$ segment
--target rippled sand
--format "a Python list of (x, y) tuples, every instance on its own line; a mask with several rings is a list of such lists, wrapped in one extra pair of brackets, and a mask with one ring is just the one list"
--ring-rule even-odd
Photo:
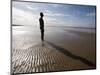
[[(31, 30), (30, 29), (28, 30), (21, 29), (21, 31), (19, 28), (15, 30), (13, 28), (12, 43), (12, 73), (16, 74), (21, 73), (28, 73), (43, 72), (60, 71), (69, 70), (86, 69), (95, 69), (95, 65), (96, 61), (95, 56), (95, 33), (91, 33), (77, 31), (73, 31), (65, 29), (60, 30), (58, 29), (55, 30), (55, 29), (51, 31), (52, 30), (48, 29), (47, 33), (45, 29), (45, 39), (44, 43), (41, 42), (40, 37), (40, 32), (38, 31), (36, 32), (35, 30), (34, 32)], [(22, 34), (21, 32), (22, 30)], [(26, 31), (28, 32), (25, 32)], [(18, 33), (19, 32), (21, 33)], [(23, 33), (24, 32), (26, 33)]]

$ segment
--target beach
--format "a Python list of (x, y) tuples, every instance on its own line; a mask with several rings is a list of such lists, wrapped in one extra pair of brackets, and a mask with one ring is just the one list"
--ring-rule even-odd
[(27, 73), (44, 72), (61, 71), (78, 70), (91, 69), (95, 69), (96, 67), (96, 32), (95, 28), (91, 28), (69, 27), (58, 26), (49, 27), (45, 27), (44, 38), (44, 42), (41, 42), (41, 36), (39, 27), (31, 26), (12, 26), (12, 63), (12, 73), (16, 74), (23, 73)]

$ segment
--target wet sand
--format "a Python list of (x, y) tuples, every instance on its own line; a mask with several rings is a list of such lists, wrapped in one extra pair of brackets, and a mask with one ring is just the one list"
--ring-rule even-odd
[(12, 73), (16, 74), (21, 73), (27, 73), (44, 72), (58, 71), (62, 71), (66, 70), (66, 71), (70, 70), (87, 69), (93, 69), (97, 68), (95, 66), (96, 61), (95, 56), (96, 52), (95, 47), (95, 30), (91, 29), (86, 29), (74, 28), (56, 27), (47, 27), (45, 30), (45, 40), (43, 44), (41, 41), (40, 36), (40, 32), (37, 26), (36, 28), (28, 27), (18, 26), (16, 29), (13, 25), (12, 44)]

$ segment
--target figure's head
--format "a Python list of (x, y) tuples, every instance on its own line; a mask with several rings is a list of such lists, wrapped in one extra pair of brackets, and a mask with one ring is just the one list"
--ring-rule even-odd
[(40, 12), (40, 16), (43, 17), (44, 16), (42, 12)]

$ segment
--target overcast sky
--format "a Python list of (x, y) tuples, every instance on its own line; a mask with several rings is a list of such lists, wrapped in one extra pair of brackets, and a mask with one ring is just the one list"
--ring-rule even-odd
[(95, 27), (95, 17), (96, 15), (95, 10), (96, 12), (95, 6), (86, 6), (74, 5), (62, 4), (58, 4), (42, 3), (26, 2), (19, 2), (13, 1), (12, 4), (12, 22), (13, 24), (22, 25), (28, 25), (39, 26), (39, 17), (40, 17), (39, 13), (42, 12), (44, 13), (44, 18), (45, 26), (66, 26), (81, 27)]

